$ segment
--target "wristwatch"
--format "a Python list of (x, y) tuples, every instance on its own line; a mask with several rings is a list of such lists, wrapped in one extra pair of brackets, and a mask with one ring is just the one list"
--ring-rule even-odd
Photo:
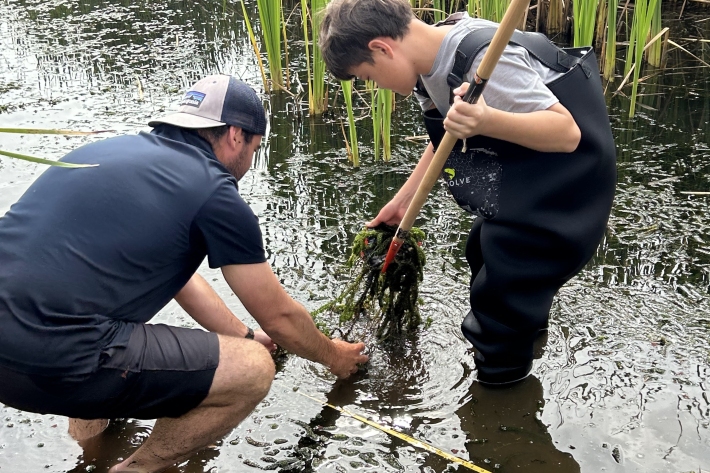
[(247, 332), (245, 336), (246, 339), (250, 339), (253, 340), (254, 338), (254, 331), (252, 328), (248, 327), (247, 328)]

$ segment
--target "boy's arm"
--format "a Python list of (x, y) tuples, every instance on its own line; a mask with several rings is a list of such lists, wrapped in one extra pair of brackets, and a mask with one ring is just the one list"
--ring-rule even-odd
[(465, 103), (461, 98), (469, 86), (465, 83), (454, 91), (455, 98), (444, 122), (444, 126), (447, 131), (460, 139), (476, 135), (482, 135), (515, 143), (538, 151), (549, 152), (571, 152), (576, 149), (581, 138), (581, 133), (573, 117), (563, 105), (557, 103), (545, 110), (526, 113), (515, 113), (502, 111), (487, 106), (482, 96), (476, 104)]
[(429, 143), (412, 173), (394, 197), (385, 205), (374, 219), (366, 224), (367, 227), (375, 227), (381, 223), (392, 225), (398, 225), (403, 217), (411, 201), (433, 158), (434, 154), (433, 144)]

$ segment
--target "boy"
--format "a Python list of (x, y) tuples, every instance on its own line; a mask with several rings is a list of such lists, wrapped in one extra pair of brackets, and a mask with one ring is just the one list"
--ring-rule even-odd
[[(533, 343), (539, 331), (546, 330), (552, 299), (562, 285), (581, 270), (590, 259), (603, 235), (612, 204), (616, 178), (614, 145), (593, 52), (583, 50), (568, 58), (574, 68), (541, 62), (523, 46), (507, 46), (478, 104), (468, 104), (461, 99), (486, 48), (479, 49), (472, 64), (461, 73), (464, 83), (449, 82), (451, 70), (461, 66), (455, 58), (469, 53), (462, 44), (469, 35), (497, 25), (459, 13), (436, 25), (428, 25), (415, 17), (407, 0), (333, 0), (326, 9), (322, 23), (320, 45), (327, 67), (339, 79), (358, 77), (405, 95), (414, 90), (423, 110), (431, 141), (405, 185), (368, 225), (399, 224), (433, 156), (444, 129), (467, 144), (465, 151), (459, 141), (446, 162), (443, 175), (456, 202), (476, 216), (466, 245), (466, 257), (471, 269), (471, 310), (463, 320), (462, 331), (474, 347), (479, 382), (504, 385), (527, 377), (532, 367)], [(545, 45), (557, 61), (558, 49), (545, 40)]]

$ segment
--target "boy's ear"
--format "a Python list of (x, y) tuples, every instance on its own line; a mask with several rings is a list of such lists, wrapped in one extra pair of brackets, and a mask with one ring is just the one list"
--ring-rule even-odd
[(394, 53), (391, 42), (392, 42), (391, 38), (378, 37), (370, 41), (368, 44), (369, 49), (375, 54), (379, 52), (384, 54), (391, 59), (394, 55)]

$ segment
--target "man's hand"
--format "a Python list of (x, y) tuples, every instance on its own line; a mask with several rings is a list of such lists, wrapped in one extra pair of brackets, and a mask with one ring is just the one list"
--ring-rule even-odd
[(262, 330), (254, 330), (254, 340), (260, 343), (267, 348), (267, 349), (271, 354), (276, 350), (277, 346), (267, 334)]
[(285, 291), (268, 264), (264, 263), (229, 265), (222, 267), (225, 278), (234, 292), (257, 322), (273, 341), (291, 353), (326, 366), (338, 377), (344, 378), (357, 371), (357, 363), (365, 363), (369, 358), (361, 353), (364, 349), (364, 343), (351, 344), (340, 340), (331, 340), (318, 330), (311, 316), (303, 306), (292, 299)]
[(334, 347), (336, 355), (334, 359), (328, 363), (329, 370), (339, 378), (343, 379), (348, 377), (358, 371), (358, 364), (366, 363), (370, 357), (361, 353), (365, 348), (364, 342), (352, 343), (346, 342), (340, 339), (331, 339)]

